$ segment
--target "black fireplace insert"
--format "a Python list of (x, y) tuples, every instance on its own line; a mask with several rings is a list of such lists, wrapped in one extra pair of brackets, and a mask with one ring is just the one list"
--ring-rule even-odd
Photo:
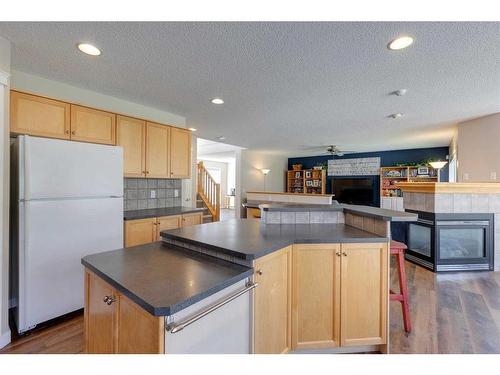
[(433, 213), (410, 210), (405, 211), (417, 213), (419, 217), (417, 222), (409, 223), (407, 229), (407, 248), (406, 259), (423, 266), (436, 272), (451, 271), (468, 271), (493, 270), (494, 219), (494, 214), (454, 213)]

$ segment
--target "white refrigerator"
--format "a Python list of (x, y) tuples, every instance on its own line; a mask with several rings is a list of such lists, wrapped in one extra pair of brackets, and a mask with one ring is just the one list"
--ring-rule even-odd
[(123, 153), (120, 147), (25, 136), (19, 136), (12, 145), (12, 189), (12, 231), (11, 248), (12, 262), (11, 295), (17, 304), (14, 315), (18, 331), (22, 333), (33, 328), (40, 323), (82, 308), (84, 304), (84, 281), (81, 258), (87, 255), (123, 247)]

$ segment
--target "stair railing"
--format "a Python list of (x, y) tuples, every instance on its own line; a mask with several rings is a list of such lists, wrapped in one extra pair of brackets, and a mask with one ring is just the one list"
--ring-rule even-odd
[(213, 218), (213, 221), (219, 221), (220, 219), (221, 193), (220, 188), (220, 184), (215, 182), (214, 178), (210, 174), (204, 166), (203, 162), (199, 161), (197, 165), (197, 190), (198, 194), (207, 207)]

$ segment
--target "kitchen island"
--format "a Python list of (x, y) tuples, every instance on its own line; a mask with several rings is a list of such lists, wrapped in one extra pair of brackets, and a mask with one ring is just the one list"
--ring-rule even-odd
[(161, 232), (162, 242), (92, 255), (81, 259), (86, 271), (85, 325), (86, 351), (90, 353), (112, 352), (117, 353), (143, 352), (166, 353), (281, 353), (309, 350), (326, 350), (334, 352), (388, 352), (388, 235), (367, 231), (350, 224), (292, 224), (266, 225), (253, 218), (212, 223)]

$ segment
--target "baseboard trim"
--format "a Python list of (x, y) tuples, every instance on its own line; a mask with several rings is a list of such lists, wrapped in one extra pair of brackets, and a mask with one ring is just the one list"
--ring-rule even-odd
[(0, 336), (0, 349), (1, 349), (7, 345), (11, 342), (11, 332), (9, 329), (8, 331), (4, 333), (4, 334)]

